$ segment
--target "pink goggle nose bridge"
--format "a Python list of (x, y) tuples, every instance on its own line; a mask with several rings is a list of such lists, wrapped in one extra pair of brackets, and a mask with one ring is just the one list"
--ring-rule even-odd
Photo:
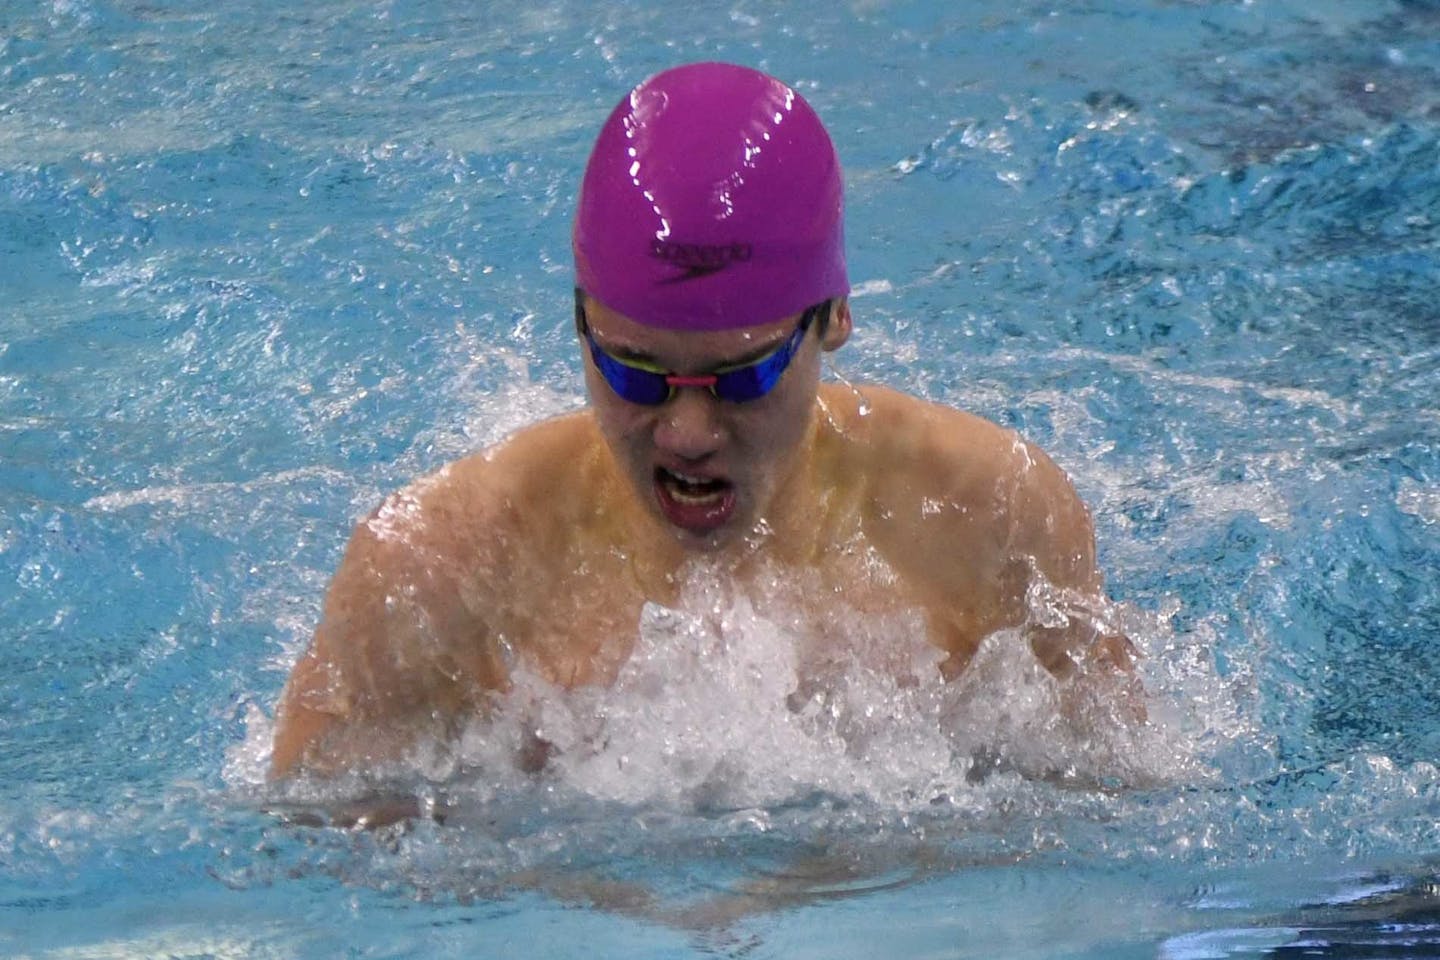
[(713, 387), (717, 382), (717, 374), (687, 376), (683, 375), (667, 374), (665, 378), (666, 384), (671, 387)]

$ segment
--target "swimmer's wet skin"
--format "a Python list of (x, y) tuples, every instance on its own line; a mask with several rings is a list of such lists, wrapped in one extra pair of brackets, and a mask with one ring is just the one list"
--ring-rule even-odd
[[(1041, 588), (1073, 598), (1072, 611), (1104, 604), (1090, 517), (1062, 471), (1042, 452), (993, 422), (884, 388), (820, 384), (821, 355), (841, 348), (853, 329), (844, 251), (842, 171), (830, 138), (804, 97), (775, 79), (747, 68), (706, 62), (666, 71), (640, 84), (618, 104), (600, 131), (582, 180), (573, 234), (577, 334), (590, 402), (587, 410), (531, 426), (410, 486), (358, 525), (327, 595), (322, 623), (288, 681), (278, 709), (271, 776), (326, 775), (403, 763), (417, 746), (444, 743), (509, 690), (518, 670), (562, 689), (613, 682), (634, 647), (643, 609), (681, 605), (687, 576), (720, 577), (739, 594), (760, 598), (774, 583), (806, 582), (796, 601), (822, 636), (823, 615), (836, 598), (867, 611), (921, 617), (946, 679), (962, 674), (984, 637), (1019, 627), (1038, 658), (1080, 705), (1119, 698), (1122, 713), (1144, 718), (1128, 641), (1085, 616), (1033, 618), (1026, 596)], [(543, 767), (548, 746), (538, 736), (516, 765)]]

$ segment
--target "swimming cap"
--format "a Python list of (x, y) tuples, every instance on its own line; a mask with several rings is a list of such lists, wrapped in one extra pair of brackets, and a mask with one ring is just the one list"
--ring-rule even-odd
[(814, 110), (791, 88), (759, 71), (722, 63), (697, 63), (665, 71), (640, 84), (614, 109), (600, 132), (583, 176), (572, 237), (577, 287), (606, 306), (648, 327), (682, 330), (719, 330), (770, 323), (849, 292), (843, 244), (843, 183), (834, 146)]

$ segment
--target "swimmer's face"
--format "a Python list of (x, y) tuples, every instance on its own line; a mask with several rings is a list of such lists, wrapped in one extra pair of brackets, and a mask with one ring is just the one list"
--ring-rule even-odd
[[(767, 394), (744, 402), (723, 401), (703, 386), (678, 386), (663, 403), (648, 405), (624, 400), (600, 373), (582, 337), (587, 386), (595, 415), (606, 441), (644, 509), (685, 546), (697, 549), (716, 549), (753, 530), (761, 519), (774, 521), (776, 512), (809, 509), (811, 505), (791, 501), (806, 496), (795, 475), (814, 420), (821, 351), (841, 346), (849, 332), (848, 305), (838, 300), (828, 324), (812, 323), (798, 342), (787, 368)], [(688, 377), (698, 377), (765, 357), (789, 342), (800, 324), (801, 314), (762, 326), (710, 332), (669, 331), (643, 326), (588, 297), (584, 299), (584, 320), (597, 347), (614, 358)]]

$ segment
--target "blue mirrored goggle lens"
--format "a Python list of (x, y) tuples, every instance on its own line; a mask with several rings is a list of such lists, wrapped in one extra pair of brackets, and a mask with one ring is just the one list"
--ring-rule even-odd
[(671, 388), (664, 375), (627, 364), (604, 352), (587, 332), (586, 337), (596, 367), (606, 382), (617, 395), (628, 402), (645, 405), (657, 405), (665, 402), (671, 394)]
[(763, 397), (774, 389), (792, 359), (799, 336), (803, 336), (803, 331), (797, 331), (796, 335), (776, 352), (749, 365), (717, 374), (712, 390), (720, 399), (732, 402), (745, 402)]
[[(773, 390), (788, 367), (813, 319), (828, 306), (828, 302), (806, 310), (797, 328), (790, 338), (773, 352), (749, 364), (719, 371), (709, 377), (698, 378), (711, 381), (706, 385), (716, 397), (727, 402), (743, 403), (761, 398)], [(605, 352), (585, 328), (584, 334), (597, 370), (616, 394), (628, 402), (644, 405), (658, 405), (668, 401), (676, 386), (692, 385), (696, 378), (682, 377), (653, 370), (623, 361)]]

